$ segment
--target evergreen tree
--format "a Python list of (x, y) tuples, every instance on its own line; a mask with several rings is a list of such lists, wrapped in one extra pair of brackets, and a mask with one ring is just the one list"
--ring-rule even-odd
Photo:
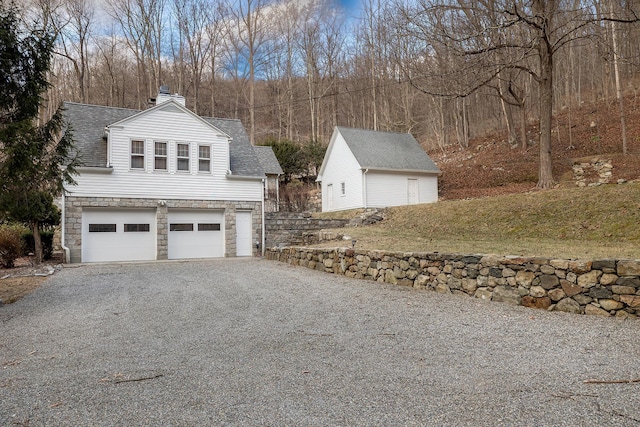
[(0, 0), (0, 215), (6, 219), (28, 224), (33, 232), (35, 244), (35, 258), (38, 263), (42, 260), (41, 227), (59, 223), (59, 213), (52, 200), (63, 193), (65, 183), (74, 184), (73, 177), (80, 162), (74, 154), (71, 130), (63, 132), (64, 122), (61, 108), (45, 123), (38, 126), (37, 121), (44, 91), (49, 87), (47, 76), (50, 69), (54, 43), (53, 37), (43, 30), (26, 30), (19, 20), (19, 12), (15, 4)]

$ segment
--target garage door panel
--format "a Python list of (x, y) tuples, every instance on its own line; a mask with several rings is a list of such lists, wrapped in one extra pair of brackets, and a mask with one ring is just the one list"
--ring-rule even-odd
[(168, 214), (169, 227), (168, 248), (168, 259), (174, 259), (224, 257), (224, 212), (211, 210), (170, 210)]
[(89, 262), (156, 260), (156, 218), (154, 210), (85, 209), (82, 215), (82, 262)]

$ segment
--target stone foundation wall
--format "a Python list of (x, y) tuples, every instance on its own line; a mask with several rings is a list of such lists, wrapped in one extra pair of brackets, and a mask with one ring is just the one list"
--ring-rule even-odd
[(265, 220), (266, 248), (277, 246), (281, 246), (302, 245), (315, 243), (320, 239), (319, 234), (320, 230), (330, 228), (341, 228), (350, 223), (350, 220), (334, 219), (323, 219), (313, 218), (309, 215), (294, 213), (281, 213), (265, 213)]
[(84, 208), (136, 208), (155, 209), (157, 225), (157, 260), (163, 260), (168, 258), (168, 210), (173, 209), (208, 209), (224, 211), (225, 243), (225, 256), (232, 257), (236, 255), (236, 210), (252, 211), (252, 227), (253, 241), (261, 241), (261, 202), (253, 202), (219, 201), (195, 200), (171, 200), (145, 199), (94, 197), (65, 197), (65, 244), (70, 250), (70, 262), (75, 263), (81, 261), (82, 233), (82, 212)]
[(574, 313), (628, 318), (640, 316), (640, 260), (577, 260), (486, 255), (459, 255), (432, 253), (412, 253), (354, 250), (349, 248), (325, 249), (290, 247), (286, 248), (271, 248), (266, 251), (266, 258), (330, 273), (339, 274), (350, 277), (468, 296), (536, 308)]

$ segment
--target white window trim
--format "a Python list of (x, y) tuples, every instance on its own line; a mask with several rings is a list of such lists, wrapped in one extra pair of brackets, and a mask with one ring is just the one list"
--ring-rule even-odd
[[(159, 172), (169, 172), (169, 145), (168, 141), (154, 140), (153, 143), (153, 170)], [(165, 155), (156, 155), (156, 143), (161, 143), (165, 144)], [(156, 168), (155, 162), (156, 158), (164, 158), (166, 167), (164, 169), (160, 169)]]
[[(147, 161), (146, 152), (146, 148), (147, 144), (145, 139), (139, 139), (131, 138), (129, 144), (129, 169), (132, 171), (146, 171), (146, 159)], [(142, 154), (138, 153), (133, 153), (133, 142), (142, 142), (143, 146)], [(133, 167), (132, 162), (134, 156), (138, 157), (142, 157), (142, 161), (143, 167), (141, 168)]]
[[(213, 168), (212, 153), (213, 151), (211, 145), (207, 144), (197, 144), (197, 173), (202, 174), (212, 174), (213, 172)], [(200, 168), (200, 161), (206, 159), (201, 157), (200, 156), (200, 147), (208, 147), (209, 149), (209, 156), (207, 159), (209, 162), (209, 170), (207, 171), (201, 171)]]
[[(188, 174), (192, 172), (192, 164), (191, 160), (192, 148), (190, 143), (186, 142), (176, 142), (175, 147), (176, 147), (175, 156), (175, 172), (183, 174)], [(188, 170), (183, 170), (179, 169), (179, 159), (188, 159)], [(188, 148), (188, 153), (186, 157), (182, 156), (179, 156), (179, 145), (186, 145)]]

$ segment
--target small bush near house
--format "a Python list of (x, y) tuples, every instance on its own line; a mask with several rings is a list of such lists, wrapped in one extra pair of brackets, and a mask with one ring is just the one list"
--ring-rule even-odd
[[(52, 258), (53, 254), (53, 248), (54, 230), (53, 229), (49, 230), (41, 230), (41, 235), (43, 254), (43, 259), (48, 260)], [(22, 233), (21, 238), (23, 242), (26, 253), (35, 253), (35, 243), (32, 231), (26, 230)]]
[(23, 255), (23, 242), (21, 235), (24, 230), (24, 226), (3, 224), (0, 227), (0, 264), (5, 268), (14, 268), (14, 261), (18, 258)]

